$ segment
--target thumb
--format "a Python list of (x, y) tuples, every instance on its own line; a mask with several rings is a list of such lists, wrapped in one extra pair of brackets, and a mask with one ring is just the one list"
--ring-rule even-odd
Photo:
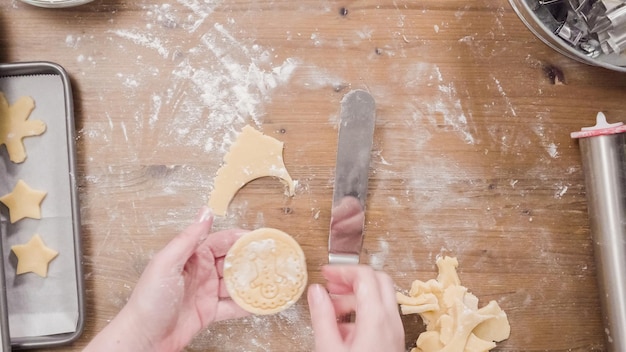
[(208, 235), (212, 226), (213, 220), (213, 215), (211, 211), (208, 207), (203, 207), (199, 212), (195, 223), (191, 224), (169, 242), (156, 256), (154, 262), (163, 269), (170, 268), (174, 268), (177, 270), (182, 270), (183, 266), (195, 251), (198, 246)]
[(315, 351), (330, 351), (343, 344), (343, 342), (338, 327), (336, 315), (331, 299), (325, 288), (318, 284), (311, 284), (308, 289), (307, 297), (314, 335), (315, 347)]

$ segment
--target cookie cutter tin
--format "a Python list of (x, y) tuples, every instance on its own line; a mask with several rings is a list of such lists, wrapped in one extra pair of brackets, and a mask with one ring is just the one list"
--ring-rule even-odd
[[(71, 204), (71, 212), (73, 235), (72, 239), (74, 250), (73, 257), (76, 277), (77, 318), (75, 331), (67, 333), (43, 336), (11, 338), (11, 346), (15, 349), (21, 349), (59, 346), (68, 344), (78, 339), (84, 330), (85, 320), (85, 297), (84, 278), (82, 264), (82, 252), (80, 230), (80, 212), (78, 198), (78, 188), (75, 177), (76, 159), (75, 142), (76, 138), (74, 118), (73, 98), (69, 76), (61, 66), (52, 62), (39, 61), (37, 62), (29, 62), (0, 64), (0, 78), (43, 75), (55, 75), (59, 77), (62, 83), (65, 109), (65, 127), (68, 152), (67, 159), (69, 171), (68, 179), (70, 191), (69, 200)], [(7, 321), (8, 311), (3, 311), (0, 300), (0, 324)], [(0, 288), (3, 294), (6, 294), (6, 282), (3, 278)], [(4, 267), (4, 258), (0, 258), (2, 262)], [(7, 272), (3, 270), (3, 275)]]
[(20, 0), (23, 2), (35, 6), (49, 8), (64, 8), (77, 6), (92, 2), (94, 0)]
[(626, 66), (619, 65), (624, 61), (624, 58), (618, 54), (604, 55), (595, 58), (591, 57), (571, 46), (564, 40), (551, 31), (545, 23), (538, 17), (529, 4), (532, 3), (537, 3), (537, 0), (508, 0), (511, 6), (521, 20), (531, 32), (545, 44), (554, 50), (569, 58), (589, 65), (601, 67), (612, 70), (622, 72), (626, 72)]

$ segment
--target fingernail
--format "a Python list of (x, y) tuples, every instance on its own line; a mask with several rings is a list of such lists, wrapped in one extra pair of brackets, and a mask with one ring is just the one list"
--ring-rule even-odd
[(196, 221), (197, 223), (201, 223), (207, 221), (212, 218), (213, 214), (211, 209), (207, 206), (206, 205), (202, 206), (198, 213), (196, 217)]
[(321, 285), (317, 284), (312, 284), (309, 290), (308, 299), (310, 303), (315, 304), (321, 302), (323, 298), (323, 295), (327, 293), (326, 292), (324, 288)]
[(248, 230), (242, 230), (235, 232), (235, 236), (240, 237), (241, 237), (245, 235), (251, 231)]

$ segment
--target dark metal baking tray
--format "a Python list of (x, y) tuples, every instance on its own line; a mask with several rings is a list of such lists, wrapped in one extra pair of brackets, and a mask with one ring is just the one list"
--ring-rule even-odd
[[(8, 310), (6, 296), (6, 288), (4, 270), (4, 261), (0, 259), (0, 352), (6, 352), (11, 351), (11, 342), (9, 333), (8, 316)], [(5, 222), (0, 214), (0, 236), (4, 237), (6, 233), (6, 229)], [(3, 253), (2, 241), (0, 241), (0, 253)]]
[[(75, 176), (76, 162), (74, 114), (72, 93), (69, 76), (61, 66), (50, 62), (26, 62), (18, 63), (0, 64), (0, 91), (13, 90), (13, 98), (18, 95), (33, 96), (38, 94), (39, 98), (34, 97), (36, 106), (31, 118), (37, 109), (41, 111), (56, 111), (60, 112), (46, 114), (48, 129), (41, 135), (45, 137), (29, 148), (28, 141), (37, 137), (30, 137), (23, 139), (27, 149), (27, 160), (21, 164), (15, 164), (10, 161), (5, 147), (0, 145), (0, 172), (0, 192), (5, 192), (17, 178), (28, 177), (40, 180), (50, 177), (62, 181), (55, 184), (48, 183), (48, 194), (42, 204), (42, 221), (31, 219), (20, 220), (21, 227), (4, 222), (6, 233), (2, 237), (3, 250), (2, 262), (4, 266), (6, 292), (9, 297), (12, 290), (21, 290), (35, 280), (40, 285), (37, 289), (47, 292), (45, 286), (57, 282), (61, 283), (57, 287), (53, 287), (50, 297), (63, 297), (69, 303), (71, 319), (67, 319), (70, 325), (75, 322), (75, 330), (52, 334), (16, 337), (11, 330), (11, 346), (15, 349), (58, 346), (68, 344), (77, 339), (83, 333), (85, 317), (84, 290), (80, 226), (80, 211), (78, 199), (78, 190)], [(40, 231), (46, 220), (56, 224), (51, 229), (63, 229), (62, 233), (53, 234), (51, 242), (56, 244), (59, 255), (51, 262), (50, 267), (69, 269), (44, 279), (30, 273), (15, 276), (15, 258), (11, 256), (10, 241), (17, 242), (13, 231), (19, 231), (23, 228)], [(60, 88), (46, 92), (44, 87), (50, 81)], [(19, 309), (9, 302), (8, 311), (9, 318)], [(47, 220), (44, 205), (47, 201), (50, 215)], [(0, 211), (5, 215), (8, 211), (5, 206), (0, 204)], [(38, 314), (36, 310), (23, 314), (31, 316)], [(44, 153), (46, 159), (38, 159), (38, 153)], [(20, 243), (26, 242), (27, 238), (19, 238)], [(33, 306), (43, 305), (37, 301)], [(57, 243), (54, 236), (61, 239)], [(8, 318), (9, 329), (12, 324)], [(66, 286), (68, 279), (72, 283)]]

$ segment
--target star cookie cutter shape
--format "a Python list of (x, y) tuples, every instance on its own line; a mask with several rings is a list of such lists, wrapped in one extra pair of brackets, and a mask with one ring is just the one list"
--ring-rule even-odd
[(12, 192), (1, 197), (0, 198), (0, 202), (4, 203), (9, 208), (10, 222), (14, 223), (24, 218), (41, 219), (41, 203), (48, 192), (31, 189), (23, 180), (19, 180)]
[(58, 255), (58, 252), (46, 246), (41, 238), (37, 233), (25, 244), (15, 245), (11, 247), (18, 260), (16, 274), (18, 275), (30, 272), (34, 273), (42, 277), (47, 277), (49, 263)]

